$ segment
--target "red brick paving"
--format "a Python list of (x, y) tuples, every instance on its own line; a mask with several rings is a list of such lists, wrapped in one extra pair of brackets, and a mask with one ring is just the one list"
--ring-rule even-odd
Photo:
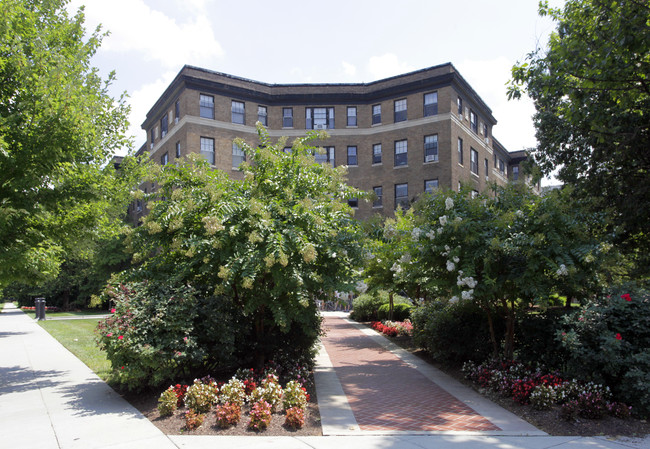
[(500, 429), (434, 383), (414, 368), (406, 364), (394, 354), (380, 346), (358, 329), (340, 317), (326, 316), (323, 323), (326, 333), (322, 340), (359, 426), (361, 430), (370, 431), (495, 431)]

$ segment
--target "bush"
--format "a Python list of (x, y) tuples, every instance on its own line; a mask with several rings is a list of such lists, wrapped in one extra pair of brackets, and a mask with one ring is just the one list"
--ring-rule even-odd
[(537, 385), (533, 390), (531, 394), (529, 399), (531, 404), (535, 409), (540, 410), (546, 410), (551, 408), (556, 402), (556, 393), (553, 387), (544, 385)]
[(173, 387), (170, 388), (164, 391), (159, 398), (158, 403), (158, 410), (161, 417), (168, 416), (172, 415), (177, 409), (177, 404), (178, 400), (176, 394)]
[(580, 379), (612, 386), (613, 397), (632, 406), (635, 413), (645, 417), (650, 416), (650, 352), (646, 349), (650, 347), (650, 294), (645, 290), (631, 285), (614, 290), (584, 305), (574, 314), (565, 318), (563, 322), (565, 329), (557, 333), (557, 339), (569, 354), (566, 370), (571, 375)]
[(246, 387), (244, 383), (240, 380), (236, 378), (231, 378), (229, 382), (223, 385), (220, 390), (219, 401), (222, 405), (228, 403), (237, 405), (240, 407), (243, 405), (246, 399)]
[(260, 402), (264, 402), (268, 404), (272, 412), (276, 410), (281, 401), (283, 393), (282, 387), (279, 385), (277, 376), (270, 374), (262, 381), (261, 386), (254, 390), (250, 397), (251, 402), (259, 403)]
[(305, 388), (301, 386), (300, 382), (294, 381), (290, 381), (284, 388), (283, 402), (283, 406), (284, 410), (288, 411), (289, 409), (298, 407), (302, 409), (306, 408), (307, 402), (307, 394)]
[[(493, 353), (486, 313), (471, 301), (461, 301), (453, 304), (449, 304), (441, 302), (430, 302), (412, 310), (413, 335), (415, 344), (430, 353), (433, 358), (441, 362), (459, 364), (469, 360), (482, 361), (488, 359)], [(493, 316), (495, 333), (498, 337), (504, 334), (505, 326), (503, 319)]]
[(196, 429), (202, 425), (204, 421), (205, 415), (194, 410), (189, 409), (184, 416), (186, 424), (185, 423), (185, 428), (190, 431)]
[(185, 395), (185, 399), (184, 399), (186, 407), (199, 413), (207, 413), (213, 405), (217, 402), (217, 392), (218, 390), (216, 384), (212, 383), (207, 384), (195, 379), (193, 384), (188, 389)]
[(255, 403), (252, 408), (250, 412), (250, 420), (247, 428), (254, 430), (259, 431), (266, 429), (270, 423), (272, 418), (271, 405), (262, 400)]
[[(394, 304), (393, 313), (393, 321), (403, 321), (410, 318), (411, 311), (413, 307), (411, 304), (400, 303)], [(389, 314), (390, 304), (384, 304), (379, 307), (377, 314), (379, 320), (389, 320)]]
[[(98, 325), (97, 338), (100, 348), (104, 350), (115, 372), (113, 381), (129, 390), (143, 389), (149, 386), (159, 386), (188, 375), (193, 371), (202, 371), (214, 364), (228, 365), (234, 362), (233, 334), (238, 333), (232, 317), (225, 309), (231, 304), (225, 300), (220, 302), (216, 298), (200, 299), (197, 291), (188, 286), (175, 287), (159, 283), (140, 282), (107, 287), (107, 294), (111, 296), (114, 303), (114, 313)], [(210, 313), (202, 313), (204, 304), (209, 301), (214, 302)], [(209, 329), (210, 335), (204, 335)]]
[(298, 429), (304, 426), (305, 417), (305, 413), (303, 408), (299, 407), (293, 407), (286, 410), (285, 421), (285, 426), (286, 426), (292, 429)]
[(563, 317), (574, 313), (575, 309), (556, 308), (542, 311), (538, 313), (528, 313), (522, 316), (516, 323), (517, 328), (515, 345), (516, 349), (516, 357), (521, 363), (534, 365), (539, 364), (551, 369), (562, 369), (569, 357), (568, 351), (561, 345), (548, 343), (554, 341), (557, 332), (562, 328)]
[(236, 425), (241, 418), (241, 407), (239, 404), (226, 402), (228, 403), (221, 405), (216, 406), (216, 421), (217, 425), (221, 428), (226, 428), (232, 425)]
[[(385, 291), (377, 291), (372, 293), (365, 293), (360, 295), (353, 300), (353, 309), (350, 315), (351, 318), (357, 321), (372, 321), (379, 320), (378, 311), (381, 306), (389, 303), (389, 293)], [(394, 305), (399, 304), (410, 304), (408, 299), (398, 295), (394, 295), (393, 300)]]

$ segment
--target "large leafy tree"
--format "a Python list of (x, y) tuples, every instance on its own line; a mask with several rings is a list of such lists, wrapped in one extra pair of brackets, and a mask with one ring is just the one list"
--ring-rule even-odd
[(64, 259), (83, 257), (99, 234), (108, 228), (112, 218), (122, 214), (128, 201), (127, 186), (134, 181), (125, 181), (108, 162), (115, 150), (129, 144), (125, 137), (128, 109), (123, 98), (113, 99), (106, 90), (115, 77), (111, 74), (104, 82), (89, 62), (102, 40), (98, 30), (85, 38), (83, 10), (72, 17), (66, 13), (66, 0), (0, 0), (1, 19), (0, 24), (0, 288), (13, 280), (32, 283), (53, 278)]
[(559, 167), (557, 178), (576, 187), (575, 193), (589, 199), (596, 209), (606, 211), (620, 239), (640, 254), (647, 253), (650, 248), (650, 218), (648, 205), (650, 201), (650, 45), (650, 4), (645, 0), (568, 0), (562, 10), (549, 7), (547, 2), (540, 2), (540, 14), (552, 17), (557, 23), (557, 30), (551, 34), (547, 47), (538, 49), (529, 54), (525, 61), (513, 67), (509, 96), (515, 98), (526, 92), (534, 101), (536, 108), (534, 119), (539, 143), (532, 156), (546, 175)]
[(284, 153), (285, 141), (271, 142), (264, 127), (258, 125), (260, 146), (255, 148), (240, 140), (236, 143), (244, 150), (248, 162), (242, 165), (244, 180), (230, 180), (224, 172), (212, 170), (204, 160), (190, 157), (176, 165), (153, 167), (152, 179), (159, 187), (146, 198), (151, 210), (129, 239), (136, 259), (143, 262), (130, 274), (134, 278), (170, 282), (174, 285), (190, 284), (204, 293), (220, 295), (231, 300), (250, 325), (250, 332), (253, 336), (255, 363), (260, 364), (276, 350), (278, 339), (295, 331), (296, 338), (286, 345), (310, 349), (319, 333), (315, 301), (318, 296), (337, 291), (351, 291), (355, 285), (355, 271), (361, 258), (363, 241), (359, 225), (345, 199), (364, 195), (346, 184), (342, 167), (335, 168), (315, 162), (309, 142), (321, 136), (315, 134), (294, 140), (290, 153)]

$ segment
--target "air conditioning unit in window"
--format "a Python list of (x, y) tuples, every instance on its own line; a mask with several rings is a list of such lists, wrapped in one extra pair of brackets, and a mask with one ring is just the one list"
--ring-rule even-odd
[(485, 137), (485, 143), (488, 144), (489, 144), (489, 137)]
[(314, 126), (314, 130), (323, 130), (327, 129), (326, 124), (315, 124)]
[(150, 143), (150, 149), (153, 149), (154, 145), (153, 143)]
[(174, 119), (174, 123), (177, 124), (179, 120), (179, 118), (177, 117)]

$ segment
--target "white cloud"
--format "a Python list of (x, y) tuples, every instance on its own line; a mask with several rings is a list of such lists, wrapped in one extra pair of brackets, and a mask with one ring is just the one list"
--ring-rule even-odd
[[(104, 1), (94, 1), (87, 4), (85, 9), (87, 28), (94, 29), (100, 22), (103, 29), (110, 31), (110, 35), (102, 42), (102, 51), (113, 52), (123, 52), (134, 51), (142, 54), (143, 60), (159, 62), (165, 68), (172, 67), (176, 68), (186, 63), (198, 65), (209, 65), (210, 60), (224, 55), (222, 47), (215, 38), (212, 26), (206, 15), (199, 12), (203, 5), (200, 1), (194, 1), (193, 6), (197, 8), (192, 12), (192, 17), (182, 23), (146, 5), (143, 0), (114, 0), (110, 2)], [(74, 0), (70, 6), (75, 10), (79, 7), (81, 0)]]
[(342, 65), (345, 75), (353, 77), (355, 76), (357, 71), (356, 66), (352, 64), (345, 61), (342, 61)]
[(381, 56), (375, 56), (371, 57), (368, 63), (367, 70), (373, 78), (373, 80), (377, 80), (401, 74), (415, 70), (412, 66), (404, 62), (400, 62), (395, 54), (391, 53), (388, 53)]

